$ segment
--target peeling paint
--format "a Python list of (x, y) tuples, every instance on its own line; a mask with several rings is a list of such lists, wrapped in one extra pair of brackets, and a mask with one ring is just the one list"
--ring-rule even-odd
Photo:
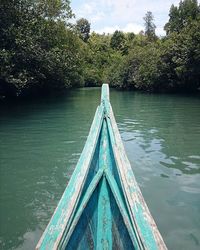
[[(109, 100), (109, 89), (107, 84), (102, 85), (101, 105), (97, 109), (85, 146), (73, 174), (63, 195), (46, 229), (37, 245), (36, 249), (105, 249), (137, 249), (154, 250), (158, 249), (163, 250), (167, 249), (154, 221), (145, 202), (139, 187), (136, 181), (130, 164), (125, 152)], [(96, 158), (97, 166), (93, 167), (91, 181), (90, 179), (91, 173), (90, 168), (95, 156)], [(120, 225), (122, 230), (120, 233)]]

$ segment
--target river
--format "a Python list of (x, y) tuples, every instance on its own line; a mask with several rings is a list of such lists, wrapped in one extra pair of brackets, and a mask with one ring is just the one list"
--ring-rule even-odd
[[(70, 91), (67, 96), (42, 99), (36, 101), (22, 102), (1, 106), (0, 113), (0, 249), (34, 249), (54, 210), (60, 198), (71, 175), (85, 143), (96, 108), (100, 100), (100, 88), (87, 88)], [(199, 96), (164, 95), (148, 94), (111, 90), (111, 101), (118, 126), (130, 161), (137, 180), (147, 204), (169, 249), (177, 250), (181, 249), (200, 250), (200, 100)]]

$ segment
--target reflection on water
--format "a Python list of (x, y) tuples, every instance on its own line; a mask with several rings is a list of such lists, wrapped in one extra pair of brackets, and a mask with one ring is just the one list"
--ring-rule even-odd
[[(0, 164), (1, 168), (0, 183), (0, 219), (1, 223), (0, 230), (0, 249), (33, 249), (50, 218), (67, 184), (82, 150), (92, 121), (95, 110), (100, 98), (100, 89), (81, 89), (72, 92), (66, 97), (40, 100), (36, 103), (19, 104), (3, 107), (0, 114)], [(200, 249), (200, 244), (200, 117), (200, 99), (195, 97), (172, 95), (151, 95), (139, 93), (121, 92), (111, 90), (111, 100), (114, 112), (127, 154), (145, 199), (169, 249)]]

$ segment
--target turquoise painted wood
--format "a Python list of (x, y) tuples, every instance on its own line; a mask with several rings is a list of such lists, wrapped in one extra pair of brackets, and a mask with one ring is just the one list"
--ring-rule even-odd
[(70, 181), (48, 225), (36, 247), (41, 250), (48, 249), (84, 249), (103, 249), (107, 250), (112, 249), (167, 249), (165, 244), (149, 211), (134, 176), (132, 169), (125, 152), (113, 113), (109, 98), (109, 88), (107, 84), (102, 85), (101, 103), (98, 107), (84, 148)]

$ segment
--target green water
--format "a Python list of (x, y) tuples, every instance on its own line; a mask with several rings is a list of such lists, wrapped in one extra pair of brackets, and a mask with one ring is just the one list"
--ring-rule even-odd
[[(49, 98), (44, 100), (40, 99), (35, 102), (13, 104), (1, 107), (0, 114), (0, 249), (34, 249), (35, 246), (51, 216), (63, 192), (83, 148), (93, 117), (95, 110), (100, 98), (100, 89), (93, 89), (72, 90), (66, 97)], [(133, 167), (134, 172), (150, 210), (169, 249), (200, 249), (200, 97), (195, 97), (171, 95), (152, 95), (129, 92), (119, 92), (112, 89), (111, 94), (112, 105), (128, 157)]]

